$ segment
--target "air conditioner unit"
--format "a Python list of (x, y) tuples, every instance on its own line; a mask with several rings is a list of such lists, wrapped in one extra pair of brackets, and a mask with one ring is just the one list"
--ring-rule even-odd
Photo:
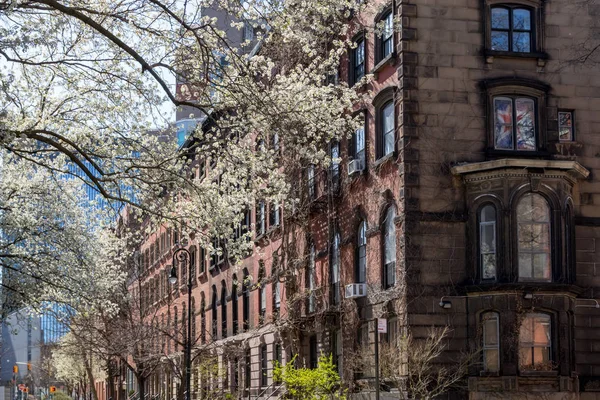
[(345, 290), (345, 298), (357, 298), (366, 296), (367, 292), (367, 287), (365, 283), (353, 283), (355, 284), (350, 284), (346, 285)]
[(355, 160), (351, 160), (348, 164), (348, 175), (352, 175), (363, 170), (363, 166), (361, 160), (359, 159), (353, 159)]

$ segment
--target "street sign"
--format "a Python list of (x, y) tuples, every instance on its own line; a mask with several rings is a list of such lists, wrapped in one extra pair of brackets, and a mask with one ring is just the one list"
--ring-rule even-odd
[(387, 333), (387, 320), (378, 318), (378, 322), (377, 326), (378, 330), (378, 333)]

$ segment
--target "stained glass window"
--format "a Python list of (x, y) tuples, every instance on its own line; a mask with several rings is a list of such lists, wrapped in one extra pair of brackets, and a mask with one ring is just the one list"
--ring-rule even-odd
[(540, 194), (528, 193), (521, 198), (517, 206), (518, 251), (519, 281), (551, 281), (551, 254), (550, 231), (550, 210), (547, 202)]
[(490, 205), (486, 205), (481, 209), (480, 216), (479, 233), (480, 251), (481, 273), (481, 277), (483, 280), (496, 279), (496, 210), (494, 206)]
[(536, 109), (534, 100), (529, 98), (495, 97), (493, 101), (494, 113), (494, 145), (496, 149), (505, 150), (511, 150), (532, 151), (536, 150)]
[(573, 141), (573, 113), (570, 111), (558, 111), (559, 135), (559, 141)]
[(527, 314), (523, 320), (520, 328), (519, 343), (519, 361), (521, 370), (552, 370), (551, 351), (551, 320), (549, 315), (543, 314)]
[(494, 7), (491, 10), (491, 49), (498, 51), (508, 51), (522, 53), (528, 53), (532, 51), (532, 13), (530, 9), (520, 8)]

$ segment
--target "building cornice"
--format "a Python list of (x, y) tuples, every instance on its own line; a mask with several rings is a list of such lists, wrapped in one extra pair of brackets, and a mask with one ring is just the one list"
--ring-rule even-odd
[(468, 175), (483, 172), (504, 169), (541, 169), (553, 171), (561, 171), (566, 172), (576, 179), (585, 179), (589, 176), (590, 172), (584, 167), (576, 161), (552, 160), (526, 159), (507, 159), (509, 158), (490, 161), (463, 164), (452, 167), (451, 170), (452, 174), (457, 176)]

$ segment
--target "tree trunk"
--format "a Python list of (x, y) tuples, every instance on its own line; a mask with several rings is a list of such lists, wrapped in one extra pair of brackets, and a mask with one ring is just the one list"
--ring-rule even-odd
[(145, 386), (146, 378), (141, 375), (136, 375), (137, 380), (138, 384), (138, 388), (139, 400), (145, 400)]

